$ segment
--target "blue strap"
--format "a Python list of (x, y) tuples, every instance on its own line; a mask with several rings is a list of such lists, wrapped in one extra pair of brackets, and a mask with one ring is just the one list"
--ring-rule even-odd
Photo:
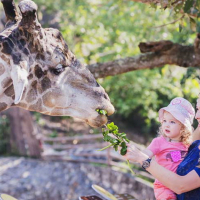
[(195, 167), (194, 169), (199, 176), (200, 176), (200, 168), (199, 167)]

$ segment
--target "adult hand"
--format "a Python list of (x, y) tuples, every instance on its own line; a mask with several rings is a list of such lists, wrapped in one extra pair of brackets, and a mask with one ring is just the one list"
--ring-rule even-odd
[(136, 147), (134, 146), (136, 145), (130, 144), (128, 142), (127, 147), (127, 152), (124, 156), (126, 159), (132, 162), (134, 162), (142, 164), (142, 162), (148, 158), (148, 156), (141, 151)]

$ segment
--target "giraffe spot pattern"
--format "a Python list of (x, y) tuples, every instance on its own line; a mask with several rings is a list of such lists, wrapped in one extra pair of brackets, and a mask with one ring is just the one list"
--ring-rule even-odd
[(8, 58), (4, 55), (2, 55), (1, 58), (3, 60), (10, 65), (10, 59)]
[(43, 99), (43, 103), (46, 107), (50, 107), (51, 108), (55, 106), (55, 104), (53, 104), (51, 100), (55, 98), (54, 94), (53, 96), (52, 93), (49, 92), (47, 93), (42, 97)]
[(37, 104), (30, 105), (28, 109), (29, 110), (35, 111), (39, 111), (44, 110), (42, 107), (42, 100), (40, 99), (35, 103)]
[(17, 43), (18, 49), (21, 49), (19, 50), (23, 49), (23, 47), (19, 42), (18, 40)]
[(53, 109), (50, 114), (53, 116), (62, 116), (63, 114), (63, 110), (61, 109)]
[(14, 95), (14, 88), (12, 84), (11, 86), (10, 86), (6, 89), (4, 93), (5, 93), (6, 96), (13, 97)]
[(28, 31), (24, 30), (24, 34), (27, 40), (29, 40), (32, 36)]
[(35, 75), (39, 80), (44, 74), (41, 68), (37, 65), (35, 67)]
[(41, 33), (40, 35), (40, 39), (43, 39), (43, 35)]
[(12, 55), (12, 56), (14, 64), (19, 64), (19, 63), (21, 60), (21, 54), (19, 53), (15, 53), (13, 54)]
[(45, 77), (41, 82), (43, 92), (44, 91), (45, 91), (51, 87), (51, 82), (49, 78), (47, 77)]
[(28, 80), (31, 80), (33, 78), (33, 74), (31, 74), (28, 76)]
[(32, 101), (36, 100), (37, 94), (37, 90), (32, 89), (28, 91), (26, 99), (27, 102), (32, 102)]
[(37, 81), (36, 80), (32, 82), (31, 85), (34, 90), (37, 90)]
[(24, 47), (23, 52), (27, 57), (29, 54), (29, 52), (26, 47), (25, 49)]
[(26, 43), (24, 39), (20, 39), (19, 41), (20, 45), (24, 47)]
[(20, 102), (18, 105), (18, 106), (26, 109), (27, 108), (27, 104), (23, 103)]
[(42, 54), (38, 53), (36, 56), (36, 59), (43, 60), (45, 60), (45, 56)]
[(0, 75), (2, 75), (5, 71), (5, 70), (4, 66), (0, 63)]
[(9, 86), (12, 82), (12, 79), (10, 77), (6, 77), (2, 82), (1, 84), (3, 88), (5, 88)]
[(2, 52), (9, 55), (12, 53), (12, 49), (14, 48), (14, 44), (9, 40), (6, 40), (6, 38), (3, 43), (3, 47)]
[(36, 52), (35, 45), (34, 47), (33, 42), (31, 42), (28, 44), (28, 48), (32, 54), (33, 53)]
[(0, 112), (6, 109), (7, 108), (7, 104), (3, 102), (4, 103), (0, 103)]
[(5, 37), (1, 35), (0, 36), (0, 42), (2, 42), (3, 41)]

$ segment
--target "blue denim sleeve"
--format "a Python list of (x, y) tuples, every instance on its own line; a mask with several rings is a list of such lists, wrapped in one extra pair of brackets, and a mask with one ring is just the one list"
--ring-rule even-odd
[(200, 166), (196, 167), (194, 169), (199, 176), (200, 176)]

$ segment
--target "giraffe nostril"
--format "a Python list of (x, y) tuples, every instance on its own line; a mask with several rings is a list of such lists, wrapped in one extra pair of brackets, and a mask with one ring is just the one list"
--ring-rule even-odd
[(107, 99), (108, 99), (107, 95), (105, 94), (104, 93), (104, 98)]
[(96, 82), (96, 87), (100, 87), (101, 86), (97, 83), (99, 82)]

